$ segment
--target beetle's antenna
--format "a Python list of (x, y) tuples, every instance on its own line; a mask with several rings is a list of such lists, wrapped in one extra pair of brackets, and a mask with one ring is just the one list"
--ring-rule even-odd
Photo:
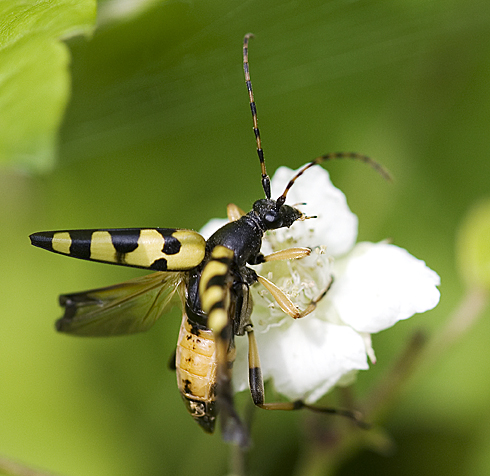
[(253, 128), (256, 139), (257, 147), (257, 152), (261, 166), (262, 180), (262, 185), (267, 199), (271, 199), (270, 179), (267, 174), (265, 164), (263, 152), (261, 145), (260, 133), (258, 128), (257, 113), (252, 87), (249, 69), (248, 56), (248, 43), (250, 38), (253, 38), (253, 34), (249, 33), (245, 35), (243, 43), (243, 64), (246, 86), (248, 91), (253, 121)]
[(386, 180), (391, 181), (392, 179), (389, 173), (378, 163), (369, 157), (368, 156), (353, 152), (336, 152), (323, 155), (318, 157), (300, 169), (294, 177), (290, 180), (281, 196), (277, 200), (277, 207), (280, 208), (285, 202), (288, 191), (290, 190), (294, 183), (307, 169), (326, 161), (340, 159), (349, 159), (358, 160), (368, 164), (373, 168)]

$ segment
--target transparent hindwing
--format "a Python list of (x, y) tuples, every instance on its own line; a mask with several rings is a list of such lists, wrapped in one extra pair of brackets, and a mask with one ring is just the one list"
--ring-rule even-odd
[(59, 299), (61, 306), (65, 308), (64, 316), (55, 323), (58, 331), (81, 336), (108, 336), (130, 334), (145, 331), (150, 328), (163, 313), (168, 311), (176, 304), (181, 303), (186, 272), (157, 272), (152, 274), (140, 277), (116, 285), (78, 293), (61, 295)]

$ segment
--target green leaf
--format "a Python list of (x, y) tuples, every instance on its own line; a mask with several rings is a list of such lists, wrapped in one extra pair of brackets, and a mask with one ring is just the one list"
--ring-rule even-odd
[(96, 6), (95, 0), (56, 0), (48, 2), (13, 0), (0, 1), (0, 164), (25, 168), (46, 169), (54, 164), (58, 129), (70, 94), (69, 56), (68, 47), (60, 40), (78, 34), (87, 34), (91, 32), (95, 22)]

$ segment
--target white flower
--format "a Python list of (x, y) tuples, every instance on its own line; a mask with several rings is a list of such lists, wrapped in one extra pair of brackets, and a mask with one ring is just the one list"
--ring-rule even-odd
[[(305, 215), (314, 215), (318, 218), (295, 222), (290, 229), (281, 229), (266, 233), (263, 244), (264, 253), (296, 246), (313, 248), (312, 255), (301, 260), (269, 262), (255, 268), (257, 272), (278, 285), (301, 310), (334, 279), (331, 288), (312, 313), (296, 321), (284, 313), (266, 290), (259, 285), (252, 286), (254, 308), (252, 316), (264, 379), (271, 380), (276, 390), (290, 399), (303, 399), (308, 403), (313, 403), (336, 385), (346, 385), (353, 381), (358, 370), (368, 369), (368, 357), (374, 362), (375, 358), (371, 343), (371, 334), (389, 328), (398, 321), (437, 306), (440, 294), (436, 287), (440, 282), (439, 276), (420, 261), (404, 250), (388, 243), (356, 243), (358, 218), (348, 208), (344, 194), (332, 185), (327, 171), (320, 167), (312, 167), (294, 185), (287, 196), (289, 204), (306, 203), (298, 206)], [(247, 337), (236, 337), (237, 357), (234, 368), (234, 385), (237, 392), (248, 388)], [(272, 198), (279, 197), (296, 172), (281, 166), (272, 179)], [(200, 231), (207, 237), (226, 221), (213, 220)]]

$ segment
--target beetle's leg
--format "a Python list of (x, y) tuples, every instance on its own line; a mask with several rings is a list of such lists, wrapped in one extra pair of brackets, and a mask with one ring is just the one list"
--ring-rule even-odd
[(302, 247), (295, 247), (277, 251), (265, 256), (261, 253), (257, 254), (254, 259), (249, 261), (250, 264), (261, 264), (265, 262), (287, 260), (296, 259), (300, 259), (310, 255), (311, 253), (311, 249)]
[(333, 276), (326, 288), (315, 298), (310, 301), (305, 310), (301, 311), (288, 297), (280, 288), (263, 276), (258, 275), (258, 280), (271, 294), (282, 310), (287, 314), (296, 319), (304, 317), (312, 312), (316, 307), (318, 303), (327, 293), (333, 282)]
[(302, 400), (298, 400), (291, 402), (281, 402), (265, 403), (265, 394), (259, 355), (258, 349), (253, 329), (251, 325), (246, 327), (249, 343), (249, 382), (252, 398), (255, 405), (263, 409), (270, 410), (287, 410), (285, 411), (298, 410), (304, 408), (317, 412), (340, 415), (352, 420), (358, 425), (363, 428), (369, 428), (369, 425), (364, 422), (362, 418), (362, 414), (358, 411), (338, 408), (325, 407), (307, 404)]
[(300, 259), (310, 255), (312, 250), (310, 248), (300, 247), (293, 247), (295, 248), (290, 248), (274, 252), (270, 254), (263, 257), (263, 262), (276, 261), (283, 260)]
[(245, 213), (241, 208), (240, 208), (236, 205), (232, 203), (231, 203), (227, 205), (227, 215), (229, 222), (236, 221), (246, 214)]
[(229, 249), (223, 246), (217, 246), (212, 250), (210, 259), (203, 269), (199, 285), (199, 293), (203, 310), (208, 316), (208, 326), (215, 334), (217, 370), (216, 375), (216, 392), (218, 409), (221, 413), (221, 422), (223, 439), (236, 443), (243, 447), (248, 446), (250, 442), (247, 430), (241, 421), (234, 407), (231, 380), (232, 365), (235, 358), (235, 350), (233, 344), (233, 324), (229, 315), (230, 311), (230, 287), (232, 280), (230, 269), (234, 253)]

